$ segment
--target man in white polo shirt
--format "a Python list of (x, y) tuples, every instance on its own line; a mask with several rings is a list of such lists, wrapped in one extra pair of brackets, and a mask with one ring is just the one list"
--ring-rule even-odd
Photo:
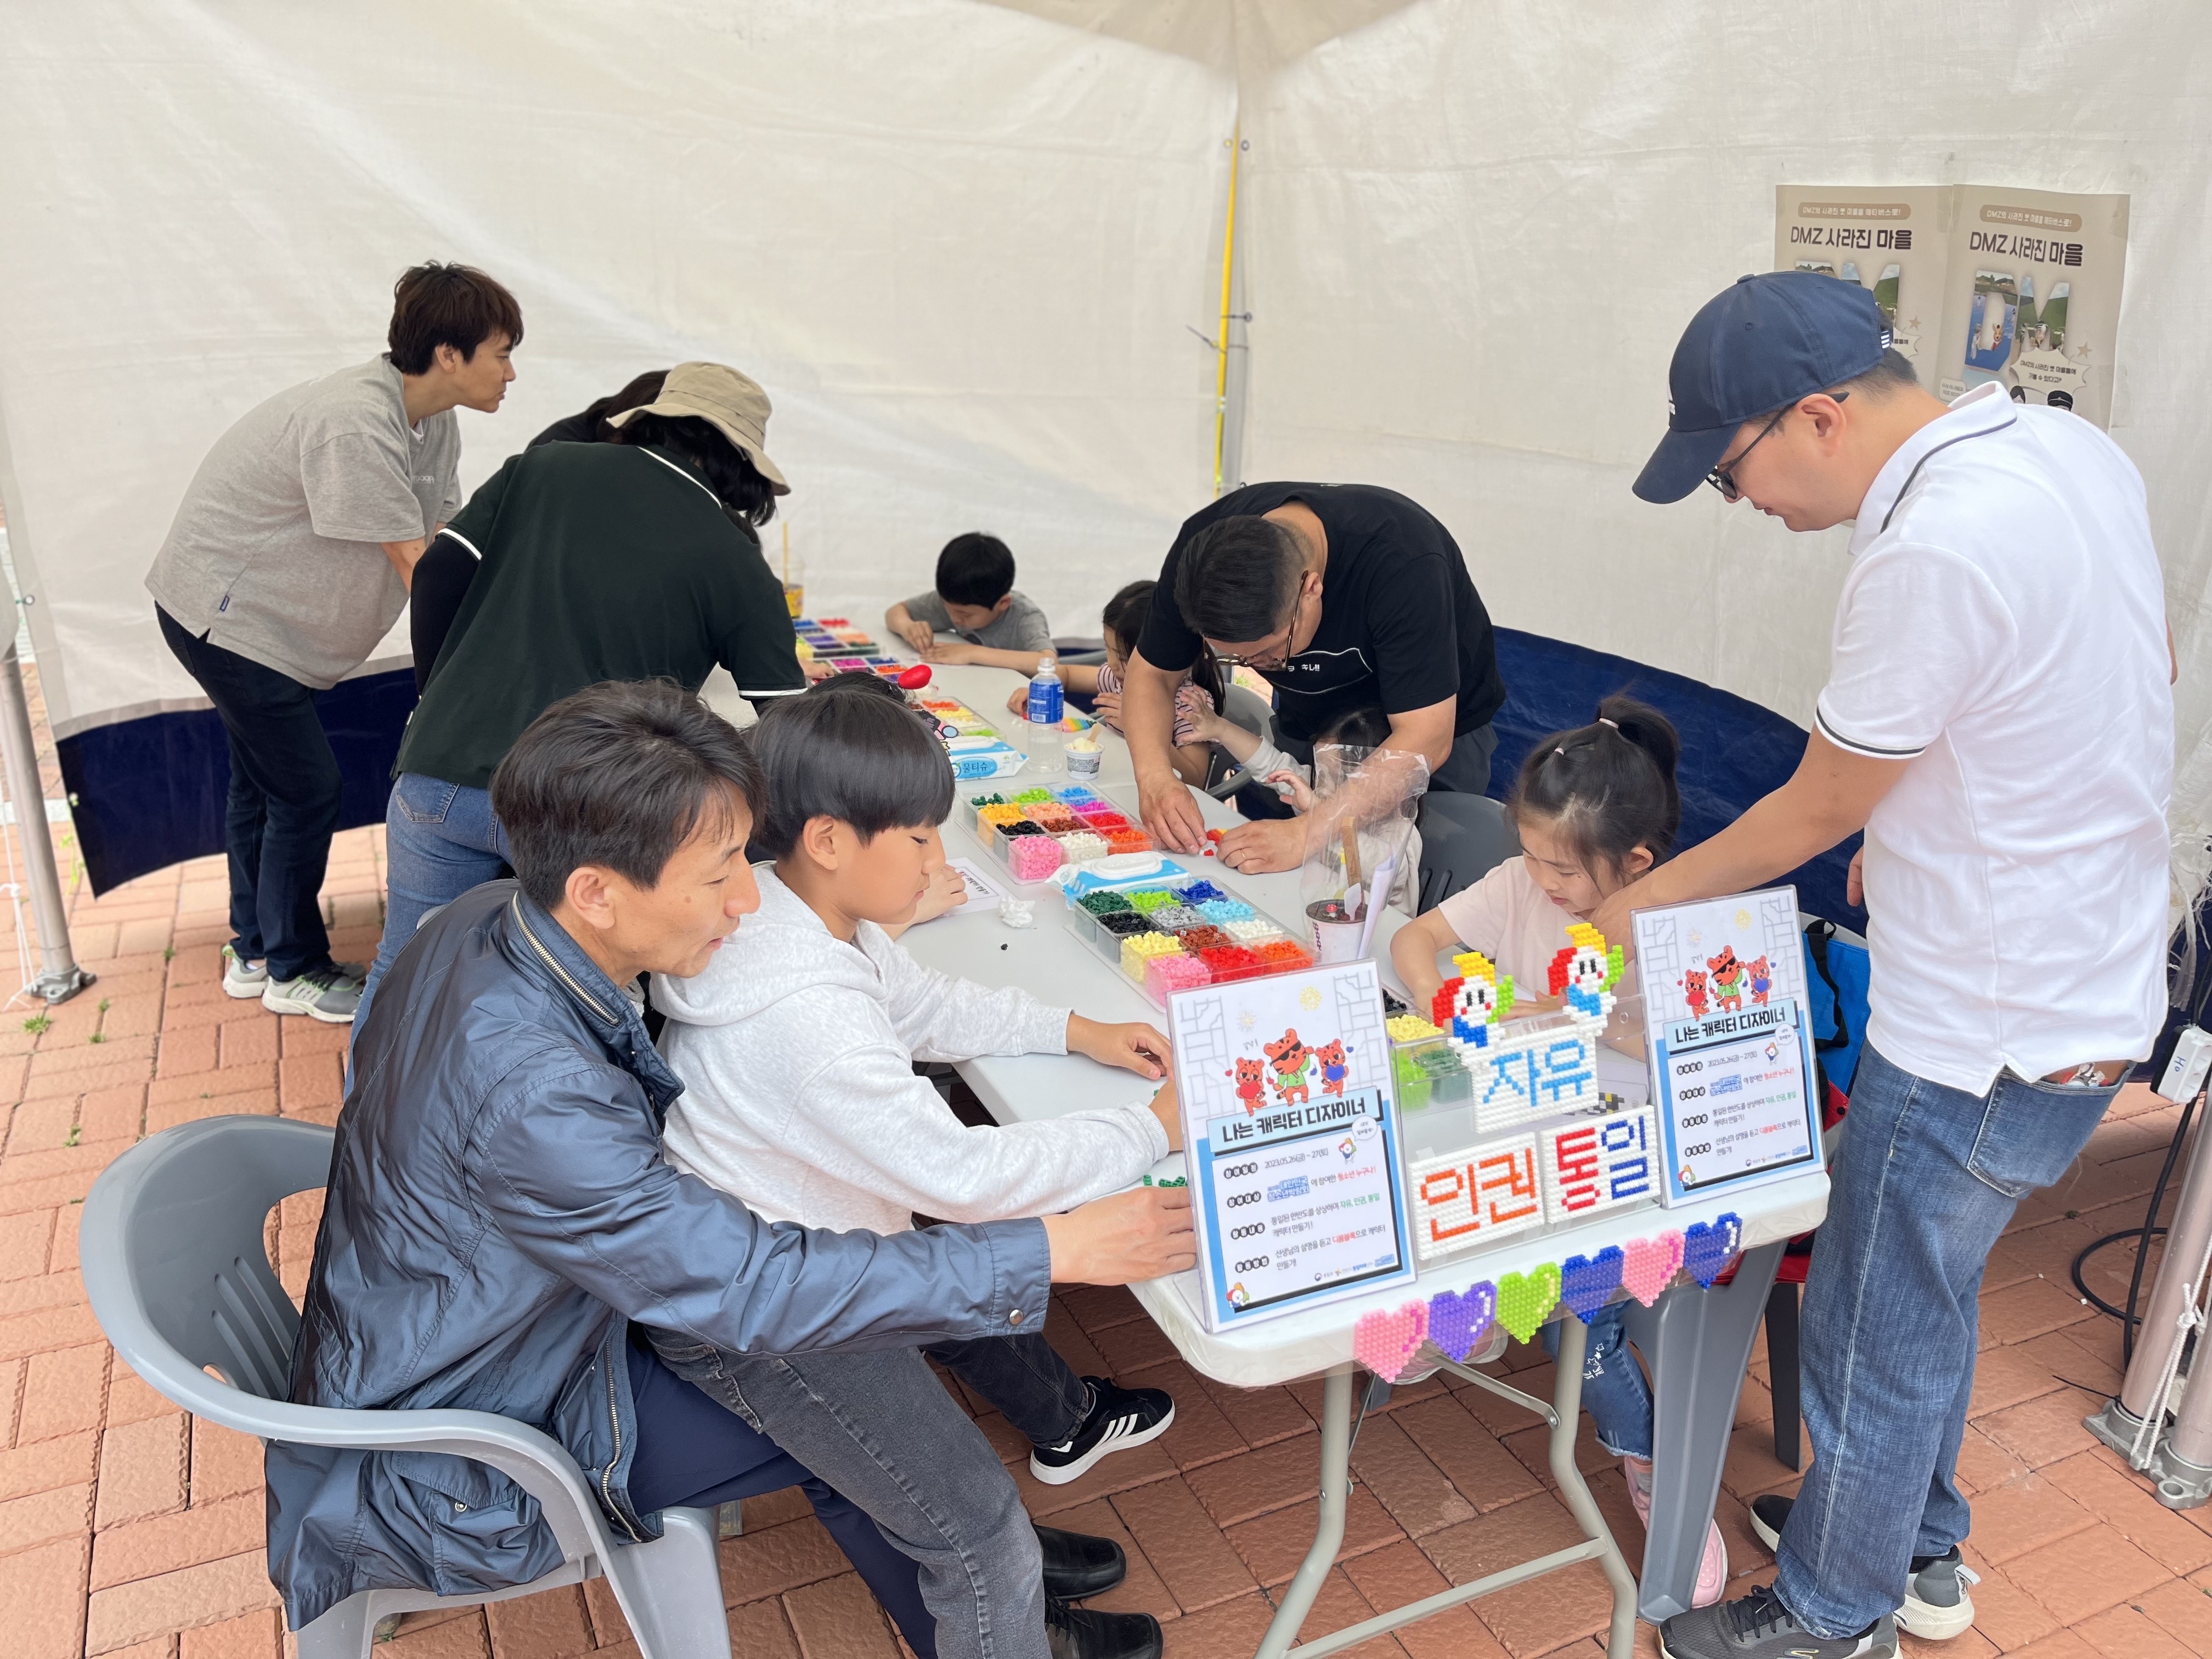
[(1626, 938), (1631, 910), (1757, 887), (1865, 829), (1850, 885), (1869, 911), (1870, 1018), (1830, 1200), (1806, 1285), (1802, 1375), (1815, 1461), (1798, 1497), (1755, 1499), (1751, 1519), (1780, 1564), (1773, 1587), (1668, 1620), (1661, 1641), (1670, 1659), (1880, 1659), (1896, 1651), (1896, 1628), (1936, 1640), (1961, 1633), (1974, 1616), (1960, 1550), (1971, 1516), (1952, 1479), (1973, 1379), (1984, 1260), (2022, 1196), (2056, 1180), (2079, 1155), (2130, 1061), (2148, 1055), (2163, 1017), (2172, 659), (2140, 475), (2106, 434), (2066, 411), (2013, 404), (1991, 385), (1947, 405), (1920, 388), (1865, 289), (1809, 272), (1747, 276), (1698, 313), (1673, 358), (1671, 428), (1634, 487), (1646, 501), (1678, 501), (1705, 481), (1804, 532), (1856, 521), (1815, 729), (1796, 775), (1729, 828), (1614, 896), (1592, 919), (1608, 937)]

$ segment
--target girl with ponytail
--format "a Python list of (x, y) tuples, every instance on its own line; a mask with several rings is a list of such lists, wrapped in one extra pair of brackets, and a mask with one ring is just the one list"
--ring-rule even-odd
[[(1468, 947), (1480, 951), (1516, 983), (1515, 1010), (1549, 1000), (1522, 992), (1546, 986), (1551, 960), (1569, 941), (1565, 929), (1674, 852), (1680, 811), (1675, 775), (1680, 744), (1675, 729), (1656, 709), (1619, 696), (1601, 702), (1593, 724), (1542, 738), (1527, 757), (1507, 806), (1523, 852), (1401, 929), (1391, 943), (1393, 963), (1422, 1009), (1442, 982), (1438, 952)], [(1583, 1396), (1602, 1446), (1622, 1460), (1635, 1508), (1648, 1521), (1652, 1474), (1653, 1403), (1648, 1381), (1626, 1343), (1619, 1309), (1603, 1310), (1590, 1322)], [(1722, 1596), (1728, 1579), (1725, 1546), (1716, 1524), (1709, 1523), (1692, 1605), (1706, 1606)], [(1556, 1355), (1556, 1327), (1546, 1327), (1545, 1343)]]

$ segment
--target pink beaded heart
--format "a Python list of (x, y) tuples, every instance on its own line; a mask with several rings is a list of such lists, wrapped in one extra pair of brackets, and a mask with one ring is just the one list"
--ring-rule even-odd
[(1674, 1279), (1683, 1263), (1685, 1240), (1682, 1231), (1671, 1229), (1654, 1237), (1631, 1241), (1624, 1246), (1624, 1265), (1620, 1282), (1640, 1304), (1650, 1308)]
[(1355, 1359), (1387, 1382), (1395, 1382), (1421, 1347), (1428, 1329), (1428, 1310), (1425, 1302), (1410, 1301), (1394, 1310), (1378, 1310), (1363, 1315), (1355, 1324), (1353, 1340)]

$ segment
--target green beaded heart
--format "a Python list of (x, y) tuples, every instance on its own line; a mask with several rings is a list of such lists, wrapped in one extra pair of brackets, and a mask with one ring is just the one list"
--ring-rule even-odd
[(1516, 1339), (1526, 1343), (1559, 1300), (1562, 1272), (1557, 1264), (1546, 1263), (1527, 1275), (1514, 1272), (1500, 1275), (1497, 1280), (1497, 1320)]

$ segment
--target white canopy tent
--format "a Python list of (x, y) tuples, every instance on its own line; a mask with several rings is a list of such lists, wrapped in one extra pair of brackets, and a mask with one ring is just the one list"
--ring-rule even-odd
[(981, 526), (1007, 537), (1030, 591), (1064, 631), (1092, 632), (1105, 595), (1157, 566), (1176, 522), (1213, 489), (1216, 356), (1232, 134), (1243, 137), (1237, 216), (1241, 266), (1230, 476), (1358, 478), (1406, 489), (1450, 526), (1497, 621), (1691, 676), (1804, 722), (1822, 678), (1845, 532), (1803, 538), (1711, 497), (1664, 510), (1635, 501), (1627, 485), (1665, 422), (1667, 357), (1696, 305), (1740, 273), (1771, 265), (1775, 184), (1981, 182), (2133, 197), (2112, 430), (2148, 479), (2182, 670), (2177, 830), (2201, 847), (2212, 817), (2211, 452), (2191, 397), (2193, 271), (2212, 268), (2211, 15), (2125, 0), (2088, 9), (1872, 0), (1819, 12), (1732, 0), (528, 0), (302, 8), (277, 0), (88, 0), (0, 12), (0, 486), (55, 728), (65, 740), (201, 703), (159, 641), (141, 580), (191, 471), (224, 425), (272, 391), (379, 350), (392, 278), (426, 256), (482, 264), (520, 296), (529, 330), (506, 411), (461, 417), (470, 487), (544, 424), (647, 368), (700, 356), (742, 366), (776, 398), (769, 445), (797, 487), (785, 510), (813, 603), (864, 620), (918, 586), (949, 534)]

